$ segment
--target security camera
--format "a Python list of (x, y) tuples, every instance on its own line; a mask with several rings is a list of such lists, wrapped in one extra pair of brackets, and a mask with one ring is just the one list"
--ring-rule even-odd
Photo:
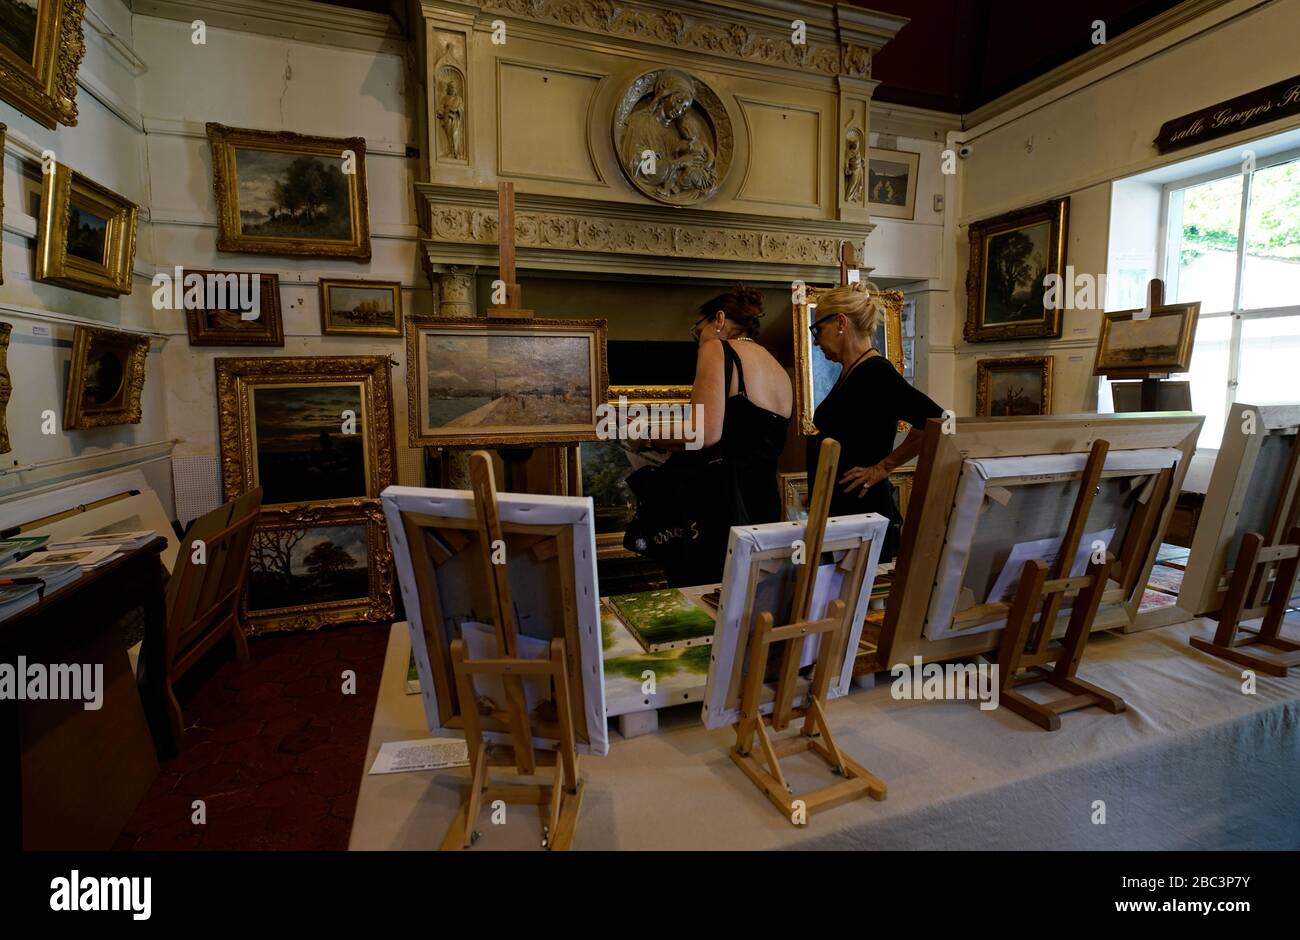
[(973, 153), (973, 146), (969, 144), (963, 144), (958, 148), (957, 153), (960, 158), (964, 160), (970, 158)]

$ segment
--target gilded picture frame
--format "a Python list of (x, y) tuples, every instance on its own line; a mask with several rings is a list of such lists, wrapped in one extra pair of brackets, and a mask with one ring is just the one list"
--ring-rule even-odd
[(1116, 378), (1142, 378), (1157, 374), (1187, 373), (1190, 369), (1194, 339), (1199, 316), (1200, 302), (1152, 307), (1149, 317), (1139, 319), (1140, 309), (1104, 312), (1095, 357), (1093, 374)]
[[(320, 320), (322, 335), (338, 335), (398, 337), (403, 336), (402, 286), (400, 282), (354, 279), (321, 278), (319, 285)], [(341, 303), (351, 306), (339, 307)]]
[[(798, 522), (806, 520), (807, 512), (805, 501), (808, 495), (807, 471), (778, 473), (778, 488), (781, 498), (783, 521)], [(901, 515), (905, 518), (910, 497), (916, 469), (916, 464), (907, 464), (889, 473), (889, 480), (895, 487), (898, 506)]]
[(5, 322), (0, 322), (0, 454), (7, 453), (11, 450), (11, 446), (7, 426), (7, 406), (12, 393), (12, 382), (7, 363), (7, 355), (12, 328), (12, 324)]
[(142, 419), (142, 396), (150, 339), (143, 335), (79, 325), (75, 328), (64, 407), (63, 426), (65, 430), (83, 430), (109, 426), (140, 423)]
[[(3, 233), (4, 201), (4, 170), (3, 159), (7, 127), (4, 123), (0, 123), (0, 233)], [(4, 284), (3, 247), (3, 239), (0, 237), (0, 285)]]
[(348, 258), (365, 262), (371, 258), (366, 168), (365, 163), (366, 146), (363, 138), (334, 138), (232, 127), (210, 122), (206, 126), (213, 162), (213, 182), (218, 214), (218, 251), (326, 258)]
[(221, 465), (225, 499), (229, 500), (260, 484), (264, 491), (262, 506), (347, 503), (360, 498), (375, 498), (394, 481), (392, 407), (390, 360), (383, 356), (217, 358), (215, 362)]
[(36, 0), (35, 14), (30, 14), (26, 4), (12, 4), (14, 20), (4, 23), (0, 35), (0, 98), (49, 129), (55, 129), (58, 125), (75, 126), (78, 120), (76, 75), (86, 51), (82, 23), (85, 10), (85, 0)]
[[(977, 361), (976, 396), (976, 417), (1006, 417), (1020, 415), (1051, 415), (1054, 356), (1046, 355), (1031, 357), (990, 358)], [(1030, 382), (1029, 395), (1025, 395), (1025, 387), (1013, 384), (1019, 379)]]
[(1066, 196), (970, 224), (969, 229), (969, 254), (967, 280), (967, 308), (963, 336), (968, 343), (1033, 338), (1060, 338), (1062, 328), (1062, 310), (1046, 306), (1047, 277), (1064, 275), (1070, 198)]
[[(793, 342), (795, 354), (795, 414), (801, 434), (809, 435), (818, 433), (812, 416), (840, 370), (838, 365), (829, 361), (813, 343), (810, 328), (814, 319), (811, 313), (820, 295), (835, 288), (806, 287), (803, 295), (806, 302), (793, 304)], [(883, 349), (876, 347), (902, 376), (905, 370), (902, 328), (902, 311), (905, 298), (902, 291), (891, 289), (872, 293), (884, 299), (886, 311), (879, 324), (873, 343), (878, 344), (883, 339)], [(906, 422), (899, 422), (899, 430), (907, 429)]]
[[(625, 485), (626, 478), (634, 469), (619, 439), (582, 442), (573, 447), (577, 462), (576, 495), (593, 498), (594, 513), (593, 518), (598, 560), (637, 557), (634, 553), (623, 547), (626, 526), (635, 511), (635, 499)], [(669, 404), (688, 405), (693, 387), (685, 385), (655, 385), (651, 386), (610, 386), (608, 394), (609, 403), (618, 404), (621, 397), (629, 406), (638, 405)], [(648, 450), (639, 453), (663, 460), (668, 457), (667, 451)]]
[[(211, 311), (206, 308), (186, 308), (188, 341), (191, 346), (215, 346), (284, 347), (284, 339), (278, 274), (256, 272), (258, 279), (259, 303), (259, 317), (254, 320), (241, 320), (235, 310), (232, 315), (226, 311)], [(187, 269), (186, 276), (197, 274), (205, 278), (214, 274), (227, 277), (255, 272), (210, 271), (192, 271)]]
[[(360, 499), (332, 505), (301, 505), (264, 508), (256, 524), (250, 554), (248, 584), (241, 603), (242, 620), (249, 635), (283, 631), (305, 631), (340, 623), (390, 621), (394, 614), (392, 557), (382, 507), (378, 499)], [(364, 565), (354, 564), (360, 552), (365, 552)]]
[[(409, 446), (487, 446), (563, 444), (597, 440), (597, 420), (608, 390), (607, 327), (605, 319), (542, 319), (431, 317), (408, 317), (406, 325)], [(539, 388), (539, 375), (554, 383), (547, 389)]]
[(139, 211), (134, 203), (61, 163), (54, 163), (48, 173), (43, 174), (34, 271), (37, 280), (96, 295), (113, 297), (131, 293)]

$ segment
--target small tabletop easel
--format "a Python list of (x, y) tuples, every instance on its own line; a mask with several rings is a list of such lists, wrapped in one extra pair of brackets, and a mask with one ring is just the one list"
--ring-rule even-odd
[[(1106, 459), (1109, 443), (1101, 439), (1094, 442), (1080, 480), (1078, 495), (1049, 580), (1047, 564), (1037, 559), (1026, 561), (1001, 638), (998, 659), (999, 702), (1012, 711), (1052, 732), (1060, 728), (1060, 714), (1096, 705), (1113, 714), (1126, 710), (1123, 699), (1077, 677), (1076, 672), (1115, 559), (1108, 553), (1103, 561), (1093, 560), (1082, 577), (1070, 576)], [(1045, 703), (1032, 700), (1013, 687), (1042, 681), (1071, 694), (1067, 698)], [(1052, 636), (1063, 596), (1070, 590), (1077, 590), (1066, 633), (1059, 644), (1053, 645)], [(1129, 525), (1142, 528), (1154, 523), (1153, 514), (1139, 511)], [(1125, 549), (1140, 543), (1140, 533), (1127, 533)]]
[[(467, 849), (480, 837), (474, 826), (484, 802), (499, 800), (509, 803), (546, 806), (549, 810), (541, 847), (565, 851), (571, 846), (585, 782), (578, 778), (576, 746), (563, 638), (551, 639), (549, 659), (532, 659), (519, 657), (519, 634), (510, 592), (507, 564), (493, 563), (494, 547), (504, 546), (490, 456), (480, 450), (471, 456), (471, 472), (478, 525), (479, 550), (488, 584), (498, 652), (494, 659), (466, 659), (463, 638), (452, 641), (450, 648), (470, 762), (471, 790), (440, 846), (444, 849)], [(522, 676), (546, 676), (552, 681), (559, 736), (557, 750), (535, 753)], [(475, 675), (501, 676), (507, 694), (504, 709), (491, 715), (509, 725), (513, 744), (500, 746), (507, 756), (491, 755), (482, 733), (473, 681)], [(521, 783), (493, 784), (489, 778), (490, 768), (506, 768), (517, 777), (537, 777), (539, 769), (551, 771), (550, 783)]]
[[(1281, 626), (1300, 571), (1300, 438), (1300, 434), (1293, 444), (1268, 531), (1264, 534), (1249, 531), (1243, 537), (1220, 611), (1207, 615), (1219, 621), (1213, 641), (1192, 636), (1188, 641), (1194, 648), (1272, 676), (1286, 677), (1291, 666), (1300, 665), (1300, 643), (1280, 635)], [(1240, 623), (1263, 616), (1263, 622), (1258, 630), (1245, 629)], [(1242, 649), (1251, 646), (1264, 648), (1270, 652)]]
[[(776, 628), (771, 612), (760, 612), (749, 646), (747, 671), (743, 680), (741, 718), (736, 727), (737, 741), (729, 756), (793, 823), (799, 802), (807, 814), (867, 795), (883, 801), (887, 785), (847, 756), (836, 744), (825, 716), (826, 694), (830, 683), (834, 656), (846, 625), (846, 606), (841, 599), (830, 602), (824, 619), (810, 620), (813, 595), (840, 451), (839, 443), (829, 438), (822, 443), (804, 538), (805, 563), (798, 568), (789, 624)], [(843, 780), (795, 798), (779, 766), (781, 758), (806, 751), (816, 754)], [(821, 637), (806, 704), (799, 709), (792, 706), (805, 640)], [(762, 686), (771, 646), (784, 642), (771, 716), (761, 715)], [(767, 726), (783, 731), (800, 714), (804, 720), (798, 736), (777, 741), (769, 734)], [(755, 736), (762, 752), (762, 759), (752, 753)]]
[(840, 247), (839, 274), (839, 286), (844, 287), (851, 284), (849, 270), (857, 271), (858, 267), (855, 248), (852, 242), (845, 240)]

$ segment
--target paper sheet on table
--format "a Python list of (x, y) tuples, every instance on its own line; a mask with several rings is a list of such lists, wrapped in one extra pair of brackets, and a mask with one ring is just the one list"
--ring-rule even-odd
[[(492, 626), (472, 621), (467, 621), (461, 625), (462, 638), (465, 642), (467, 659), (490, 659), (499, 656), (495, 631)], [(476, 695), (490, 699), (496, 709), (503, 709), (507, 701), (503, 677), (497, 675), (478, 674), (471, 678)], [(522, 680), (527, 711), (531, 715), (540, 703), (551, 698), (549, 676), (524, 676)], [(548, 659), (550, 654), (550, 645), (548, 641), (520, 634), (518, 638), (517, 652), (520, 659)]]
[[(759, 581), (755, 590), (754, 611), (768, 611), (789, 610), (794, 589), (795, 569), (786, 564)], [(812, 619), (823, 617), (830, 602), (841, 596), (845, 572), (835, 563), (819, 565), (810, 608)], [(815, 661), (819, 644), (815, 642), (804, 642), (799, 668), (805, 668)]]
[[(1024, 542), (1015, 544), (1002, 570), (989, 593), (986, 603), (1009, 603), (1019, 582), (1026, 561), (1038, 559), (1046, 563), (1050, 571), (1055, 564), (1063, 541), (1063, 536)], [(1069, 577), (1077, 577), (1085, 572), (1094, 541), (1099, 540), (1110, 546), (1115, 534), (1115, 526), (1106, 530), (1087, 534), (1081, 538), (1079, 548), (1070, 571)]]
[(467, 745), (465, 739), (447, 738), (431, 738), (425, 739), (383, 743), (368, 774), (384, 774), (468, 766)]

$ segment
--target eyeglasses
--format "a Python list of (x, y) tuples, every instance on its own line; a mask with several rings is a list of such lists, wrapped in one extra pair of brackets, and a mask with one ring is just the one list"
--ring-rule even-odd
[(839, 314), (831, 314), (817, 320), (811, 324), (809, 328), (813, 338), (816, 339), (820, 330), (826, 322), (835, 318)]
[(701, 318), (691, 329), (689, 334), (692, 341), (698, 343), (702, 330), (702, 329), (706, 322), (705, 318)]

